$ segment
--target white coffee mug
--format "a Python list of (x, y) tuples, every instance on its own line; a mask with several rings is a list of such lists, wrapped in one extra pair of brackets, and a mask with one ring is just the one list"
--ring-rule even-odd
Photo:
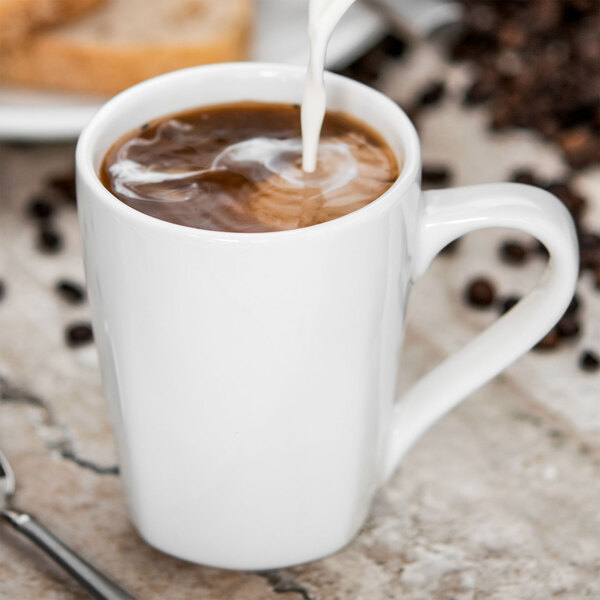
[[(504, 183), (422, 192), (419, 138), (408, 118), (394, 102), (375, 90), (338, 75), (325, 74), (329, 109), (348, 113), (381, 132), (403, 166), (397, 181), (384, 195), (362, 209), (327, 223), (284, 232), (238, 233), (199, 230), (159, 220), (128, 207), (104, 188), (97, 174), (106, 151), (122, 135), (155, 118), (190, 108), (244, 100), (296, 103), (302, 98), (304, 68), (241, 62), (199, 67), (164, 75), (135, 86), (106, 103), (82, 133), (77, 148), (77, 193), (94, 330), (132, 517), (143, 538), (158, 549), (190, 561), (230, 569), (270, 569), (306, 562), (332, 553), (347, 544), (362, 526), (374, 494), (390, 475), (407, 449), (431, 424), (535, 344), (560, 318), (573, 295), (579, 265), (576, 234), (568, 211), (553, 195), (531, 186)], [(539, 286), (465, 348), (451, 356), (398, 401), (395, 390), (408, 293), (440, 248), (466, 232), (489, 227), (510, 227), (536, 236), (550, 252), (549, 266)]]

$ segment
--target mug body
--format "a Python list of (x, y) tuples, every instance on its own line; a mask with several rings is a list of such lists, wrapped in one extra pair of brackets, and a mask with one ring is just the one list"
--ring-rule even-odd
[(309, 561), (337, 551), (351, 540), (366, 518), (372, 496), (382, 481), (408, 290), (411, 240), (419, 208), (419, 146), (413, 126), (393, 102), (372, 89), (339, 76), (327, 74), (328, 107), (359, 118), (383, 134), (402, 166), (398, 180), (384, 195), (362, 209), (327, 223), (291, 231), (263, 233), (236, 233), (199, 230), (158, 220), (124, 205), (101, 185), (98, 174), (104, 154), (119, 137), (148, 121), (185, 109), (234, 101), (300, 102), (302, 96), (304, 69), (247, 62), (192, 68), (158, 77), (122, 93), (104, 106), (81, 135), (77, 150), (77, 192), (87, 280), (104, 387), (108, 399), (132, 518), (142, 536), (157, 549), (191, 561), (231, 569), (270, 569)]

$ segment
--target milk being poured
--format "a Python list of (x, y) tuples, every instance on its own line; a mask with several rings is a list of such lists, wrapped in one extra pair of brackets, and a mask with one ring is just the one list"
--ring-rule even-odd
[[(357, 177), (360, 165), (345, 142), (330, 139), (320, 143), (321, 132), (326, 112), (326, 96), (323, 77), (327, 44), (335, 26), (355, 0), (309, 0), (309, 22), (310, 54), (301, 109), (301, 138), (281, 139), (274, 137), (254, 137), (231, 144), (214, 157), (210, 164), (197, 167), (184, 161), (179, 166), (172, 160), (167, 170), (162, 164), (147, 164), (138, 162), (135, 158), (140, 149), (162, 143), (163, 139), (180, 139), (183, 146), (192, 147), (199, 139), (186, 140), (186, 136), (194, 138), (190, 124), (174, 118), (167, 120), (158, 127), (152, 138), (133, 138), (122, 145), (110, 170), (115, 191), (123, 197), (135, 201), (146, 201), (170, 203), (189, 202), (198, 192), (194, 178), (227, 172), (235, 172), (244, 176), (250, 182), (256, 183), (251, 176), (258, 166), (270, 173), (278, 183), (278, 193), (282, 196), (294, 196), (298, 191), (314, 189), (321, 200), (311, 208), (307, 206), (306, 210), (321, 210), (327, 207), (328, 195), (343, 189)], [(138, 193), (140, 186), (163, 184), (166, 189), (149, 196)]]
[(323, 79), (326, 51), (330, 36), (338, 22), (355, 0), (309, 0), (308, 28), (310, 41), (310, 54), (301, 113), (302, 142), (303, 146), (302, 168), (305, 172), (310, 173), (314, 172), (316, 168), (320, 133), (326, 110), (326, 96)]

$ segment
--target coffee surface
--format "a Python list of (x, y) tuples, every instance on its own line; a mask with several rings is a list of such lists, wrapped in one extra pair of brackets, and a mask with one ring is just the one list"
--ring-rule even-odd
[(101, 179), (107, 189), (129, 206), (153, 217), (174, 223), (202, 229), (237, 232), (262, 232), (294, 229), (322, 223), (354, 211), (375, 200), (391, 186), (398, 176), (399, 167), (393, 153), (381, 136), (359, 121), (341, 113), (328, 112), (324, 121), (319, 147), (317, 169), (312, 173), (303, 172), (299, 106), (244, 102), (203, 108), (166, 117), (141, 127), (118, 141), (107, 153), (101, 169)]

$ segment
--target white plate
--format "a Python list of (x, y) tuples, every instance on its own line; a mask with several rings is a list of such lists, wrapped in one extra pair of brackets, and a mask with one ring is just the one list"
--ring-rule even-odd
[[(66, 140), (76, 138), (84, 126), (106, 98), (60, 93), (39, 92), (0, 85), (0, 138), (18, 140)], [(307, 64), (308, 44), (306, 29), (307, 11), (307, 0), (258, 0), (258, 18), (251, 60), (295, 64)], [(339, 24), (331, 39), (328, 50), (328, 68), (341, 68), (357, 57), (382, 34), (384, 27), (379, 17), (362, 5), (356, 4), (348, 12)]]

